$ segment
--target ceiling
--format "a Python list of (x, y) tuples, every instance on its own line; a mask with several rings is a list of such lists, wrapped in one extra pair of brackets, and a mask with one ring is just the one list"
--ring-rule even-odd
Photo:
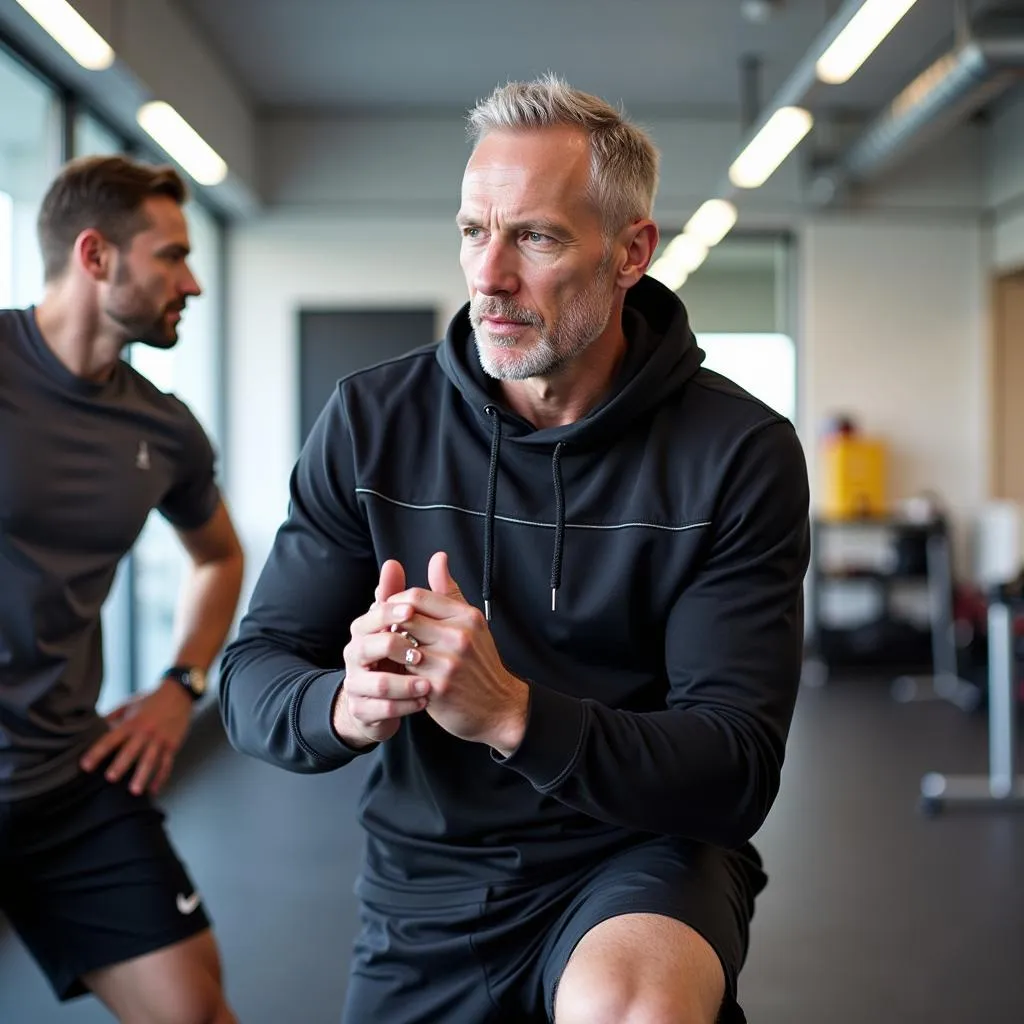
[[(634, 115), (649, 111), (735, 116), (742, 111), (740, 59), (753, 54), (762, 61), (761, 100), (766, 103), (816, 38), (839, 5), (839, 0), (775, 0), (778, 12), (763, 25), (744, 19), (739, 0), (426, 0), (176, 0), (258, 109), (291, 108), (343, 111), (463, 109), (501, 83), (554, 70), (576, 86), (626, 106)], [(858, 75), (845, 85), (818, 91), (814, 103), (826, 109), (860, 112), (878, 110), (919, 71), (952, 44), (955, 0), (919, 0)], [(972, 13), (994, 6), (986, 0), (966, 0)], [(997, 7), (1024, 7), (1022, 0), (998, 0)]]

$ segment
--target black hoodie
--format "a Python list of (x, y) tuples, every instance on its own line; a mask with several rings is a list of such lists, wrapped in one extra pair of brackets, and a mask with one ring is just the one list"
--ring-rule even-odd
[(646, 277), (627, 293), (623, 322), (629, 348), (608, 399), (573, 425), (538, 430), (502, 406), (478, 361), (467, 306), (455, 317), (443, 342), (342, 379), (305, 445), (291, 478), (291, 506), (222, 668), (221, 701), (228, 734), (236, 748), (297, 772), (327, 772), (360, 755), (340, 741), (329, 724), (351, 622), (370, 606), (382, 561), (399, 559), (411, 585), (426, 586), (427, 560), (437, 550), (447, 551), (451, 573), (470, 603), (489, 610), (496, 646), (509, 670), (532, 685), (523, 743), (505, 760), (485, 746), (450, 737), (425, 712), (406, 718), (396, 736), (378, 746), (360, 812), (368, 837), (367, 874), (398, 888), (512, 881), (570, 869), (652, 832), (728, 847), (742, 847), (760, 826), (775, 797), (800, 674), (802, 639), (802, 580), (808, 560), (808, 490), (804, 457), (792, 425), (734, 384), (705, 368), (681, 302), (660, 284)]

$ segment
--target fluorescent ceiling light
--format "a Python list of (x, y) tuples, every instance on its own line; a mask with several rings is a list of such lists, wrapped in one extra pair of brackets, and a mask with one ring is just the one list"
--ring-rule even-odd
[(806, 109), (790, 106), (780, 108), (773, 114), (730, 167), (729, 177), (733, 185), (739, 188), (756, 188), (764, 183), (806, 135), (813, 125), (813, 117)]
[(702, 264), (708, 253), (708, 247), (691, 235), (679, 234), (668, 243), (661, 255), (647, 271), (648, 275), (660, 281), (674, 291), (678, 290), (687, 279), (690, 274)]
[(817, 61), (816, 70), (819, 80), (829, 84), (841, 84), (847, 82), (914, 4), (917, 0), (865, 0), (862, 6)]
[(721, 199), (712, 199), (705, 202), (689, 220), (684, 229), (684, 233), (698, 240), (708, 247), (712, 247), (718, 244), (731, 229), (737, 220), (737, 209), (731, 202)]
[(114, 60), (114, 50), (66, 0), (16, 0), (80, 65), (89, 70), (99, 71), (110, 67)]
[(704, 261), (708, 252), (707, 246), (697, 239), (687, 234), (679, 234), (668, 243), (661, 257), (672, 265), (677, 267), (687, 274), (691, 273), (699, 267)]
[(162, 101), (155, 101), (144, 104), (138, 111), (137, 119), (142, 128), (199, 184), (209, 186), (219, 184), (227, 175), (227, 164), (180, 115), (173, 107)]
[(648, 268), (647, 275), (659, 281), (672, 291), (678, 291), (686, 281), (688, 275), (683, 271), (669, 265), (662, 257)]

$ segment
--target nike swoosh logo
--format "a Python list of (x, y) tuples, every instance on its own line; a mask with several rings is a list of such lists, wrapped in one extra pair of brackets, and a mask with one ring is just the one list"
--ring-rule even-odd
[(191, 915), (200, 906), (201, 898), (198, 892), (194, 892), (189, 896), (179, 893), (176, 899), (177, 910), (183, 915)]

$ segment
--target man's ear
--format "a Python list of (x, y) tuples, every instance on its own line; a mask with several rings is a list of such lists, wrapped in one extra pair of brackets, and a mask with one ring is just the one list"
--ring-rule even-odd
[(89, 228), (82, 231), (75, 240), (72, 256), (73, 262), (94, 281), (103, 281), (109, 278), (113, 270), (114, 248), (106, 238), (96, 228)]
[(623, 240), (625, 247), (624, 255), (617, 269), (616, 283), (620, 287), (627, 289), (633, 286), (646, 271), (657, 248), (659, 237), (658, 227), (652, 220), (643, 219), (633, 223), (624, 229)]

